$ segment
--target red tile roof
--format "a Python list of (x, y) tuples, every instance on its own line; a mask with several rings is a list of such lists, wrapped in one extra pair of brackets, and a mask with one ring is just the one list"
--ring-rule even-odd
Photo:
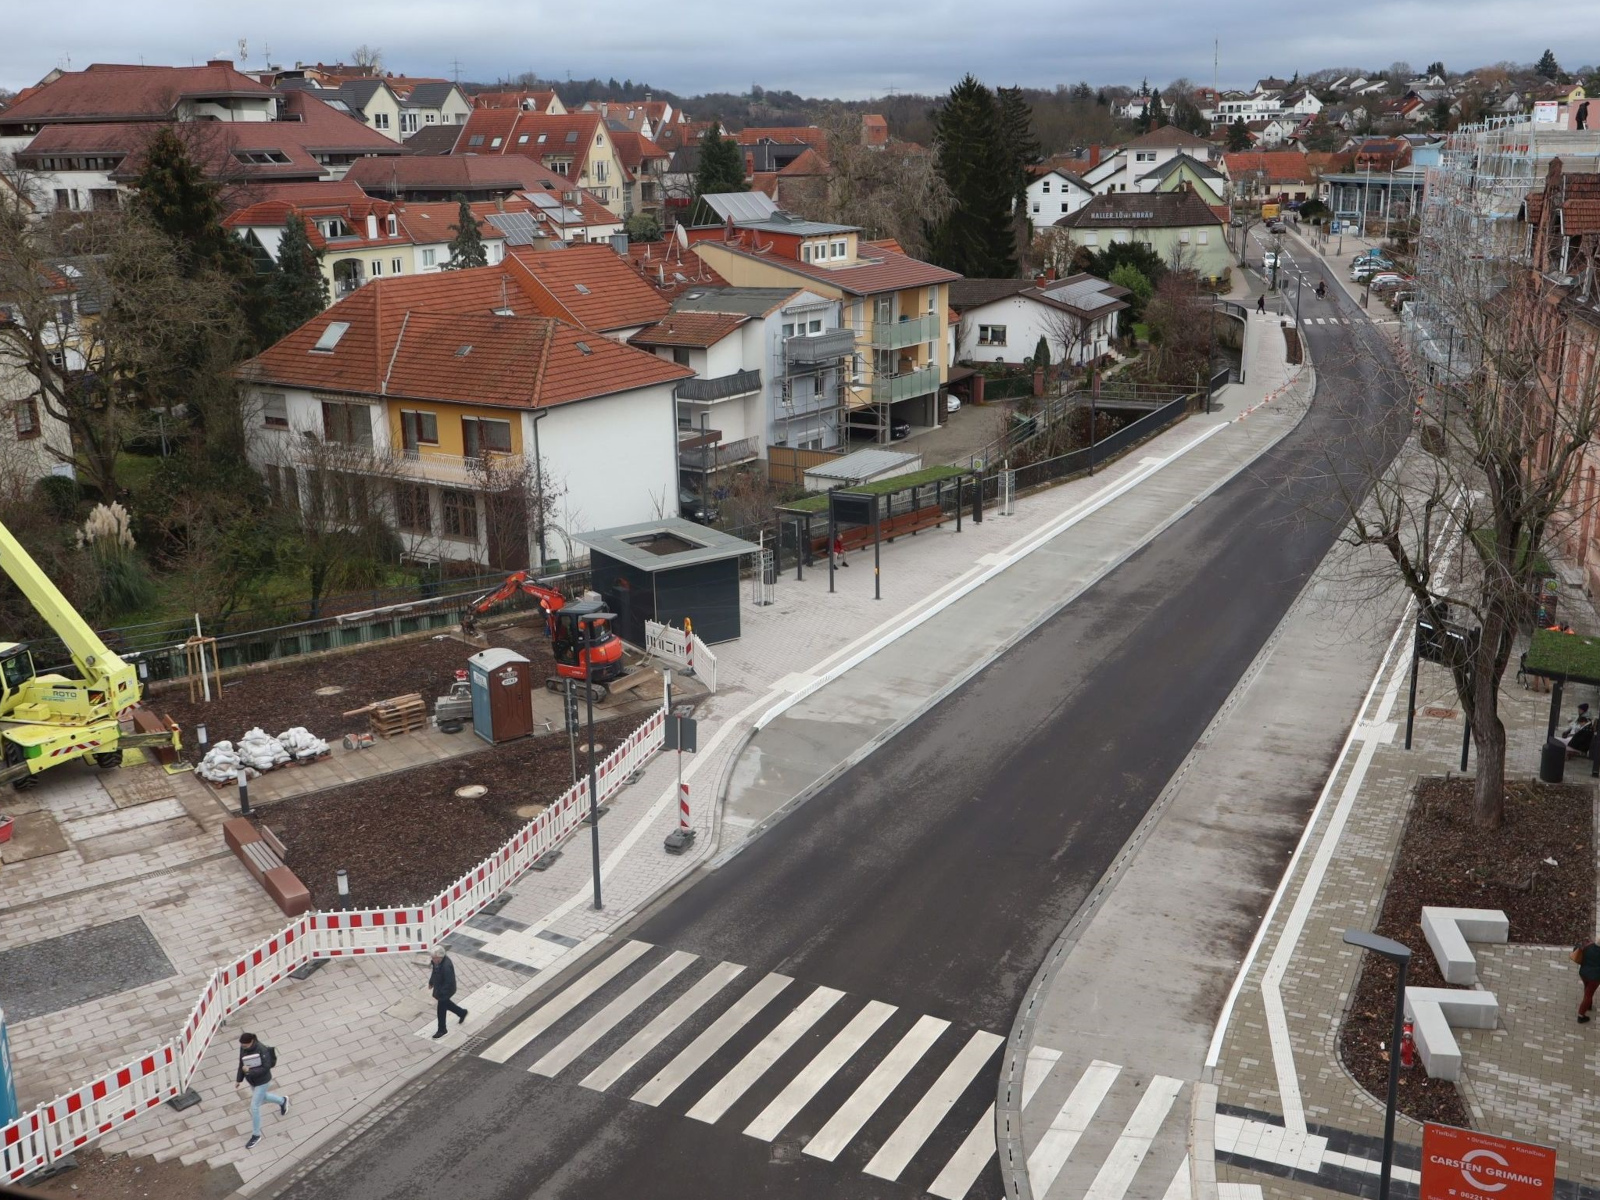
[[(239, 368), (238, 376), (249, 381), (395, 399), (416, 399), (513, 408), (540, 408), (674, 381), (694, 374), (688, 368), (538, 314), (515, 271), (491, 268), (374, 280)], [(331, 352), (312, 349), (329, 324), (336, 321), (349, 325)], [(494, 315), (501, 307), (513, 308), (513, 316)]]
[(471, 98), (475, 108), (494, 109), (517, 109), (522, 107), (524, 100), (534, 105), (531, 111), (548, 112), (552, 100), (556, 99), (556, 93), (552, 91), (491, 91), (478, 93)]
[(662, 320), (640, 331), (629, 339), (630, 344), (644, 346), (709, 347), (737, 330), (751, 319), (746, 315), (690, 311), (671, 313)]
[(748, 127), (733, 135), (741, 147), (748, 147), (764, 141), (790, 145), (799, 144), (825, 149), (827, 144), (827, 132), (816, 126), (796, 127)]
[(570, 181), (524, 155), (486, 156), (473, 154), (447, 155), (409, 155), (380, 159), (362, 159), (353, 164), (345, 178), (371, 193), (382, 194), (393, 191), (456, 189), (462, 191), (546, 191), (570, 195), (574, 187)]
[(64, 121), (92, 122), (157, 120), (167, 118), (181, 99), (230, 96), (272, 98), (273, 90), (233, 69), (231, 65), (210, 65), (198, 67), (141, 66), (118, 64), (94, 64), (82, 71), (69, 72), (22, 95), (4, 112), (5, 123), (45, 124)]
[(634, 131), (608, 130), (618, 156), (626, 170), (636, 173), (644, 169), (647, 161), (655, 161), (658, 167), (664, 168), (671, 155), (653, 141)]
[[(142, 168), (144, 152), (151, 139), (162, 129), (176, 128), (185, 141), (193, 158), (208, 176), (235, 179), (290, 179), (319, 180), (327, 171), (292, 132), (284, 132), (281, 122), (248, 123), (188, 122), (173, 127), (169, 122), (130, 122), (46, 125), (17, 155), (20, 163), (30, 164), (44, 158), (75, 155), (88, 155), (121, 158), (120, 165), (109, 173), (113, 179), (126, 181), (137, 176)], [(251, 152), (280, 154), (286, 162), (254, 163), (237, 159), (234, 155)]]
[(224, 197), (232, 212), (253, 204), (280, 201), (297, 207), (354, 202), (364, 199), (367, 194), (348, 180), (340, 181), (251, 182), (225, 189)]
[(809, 147), (776, 174), (784, 177), (805, 176), (826, 176), (830, 169), (828, 164), (815, 148)]
[[(592, 151), (596, 135), (606, 127), (597, 113), (552, 114), (525, 112), (513, 109), (479, 109), (472, 113), (457, 139), (453, 153), (494, 155), (521, 154), (534, 158), (572, 154), (574, 175)], [(472, 140), (479, 137), (483, 140), (475, 145)]]
[(697, 254), (680, 246), (674, 238), (655, 242), (630, 243), (628, 250), (629, 260), (636, 271), (663, 296), (672, 299), (686, 291), (696, 288), (729, 286), (727, 281)]
[(670, 309), (667, 301), (606, 244), (574, 245), (560, 251), (540, 251), (515, 246), (507, 260), (526, 272), (525, 291), (540, 301), (540, 312), (586, 328), (604, 332), (657, 322)]
[(847, 265), (831, 267), (755, 252), (749, 232), (736, 234), (732, 241), (723, 241), (719, 230), (716, 237), (702, 239), (691, 243), (697, 251), (706, 247), (719, 247), (739, 256), (829, 284), (853, 295), (867, 295), (954, 281), (962, 278), (959, 274), (867, 242), (858, 245), (859, 262)]
[(1315, 177), (1307, 156), (1296, 150), (1268, 152), (1234, 152), (1223, 155), (1229, 177), (1236, 180), (1245, 175), (1252, 175), (1256, 172), (1265, 172), (1265, 179), (1269, 182), (1293, 183), (1310, 181)]

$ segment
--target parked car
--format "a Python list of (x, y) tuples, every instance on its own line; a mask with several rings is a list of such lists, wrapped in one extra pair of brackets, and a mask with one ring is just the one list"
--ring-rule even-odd
[(1273, 220), (1267, 224), (1266, 228), (1270, 232), (1276, 234), (1285, 232), (1285, 224), (1280, 220)]
[(1382, 292), (1397, 289), (1402, 285), (1415, 282), (1405, 276), (1393, 271), (1389, 272), (1380, 272), (1373, 275), (1367, 280), (1367, 286), (1375, 292)]
[(1355, 260), (1352, 264), (1350, 273), (1352, 280), (1358, 281), (1365, 276), (1384, 271), (1389, 271), (1393, 269), (1393, 263), (1386, 259), (1373, 257), (1366, 257)]
[(908, 437), (911, 431), (911, 426), (909, 422), (902, 420), (893, 420), (891, 424), (890, 432), (891, 440), (902, 440)]
[(680, 486), (680, 515), (685, 519), (707, 526), (715, 524), (720, 518), (720, 513), (709, 499), (703, 501), (701, 496), (696, 492)]
[(952, 394), (947, 395), (947, 413), (954, 413), (960, 410), (962, 406), (962, 402), (960, 398)]

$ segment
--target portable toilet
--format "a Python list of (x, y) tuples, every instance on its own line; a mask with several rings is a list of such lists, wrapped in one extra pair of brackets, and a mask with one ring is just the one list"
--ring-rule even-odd
[(505, 648), (489, 648), (470, 657), (468, 662), (474, 731), (487, 742), (494, 744), (530, 735), (533, 727), (532, 702), (532, 665), (526, 657)]

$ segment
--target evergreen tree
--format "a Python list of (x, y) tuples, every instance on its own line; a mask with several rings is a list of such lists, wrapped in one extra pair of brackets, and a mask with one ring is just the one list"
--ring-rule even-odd
[(1040, 160), (1042, 151), (1032, 126), (1032, 109), (1019, 87), (996, 89), (1000, 141), (1004, 155), (1019, 248), (1024, 247), (1031, 238), (1032, 225), (1028, 215), (1027, 188), (1030, 178), (1028, 168)]
[(443, 265), (443, 269), (469, 269), (488, 265), (488, 256), (478, 223), (465, 197), (457, 194), (458, 212), (457, 222), (450, 227), (455, 235), (449, 244), (450, 260)]
[(972, 278), (1006, 278), (1015, 276), (1017, 267), (1012, 221), (1014, 194), (1006, 151), (1001, 137), (999, 107), (992, 92), (970, 74), (954, 86), (934, 121), (938, 171), (953, 200), (948, 214), (928, 230), (930, 256), (938, 264)]
[(1249, 149), (1251, 144), (1251, 135), (1244, 120), (1242, 116), (1236, 118), (1229, 125), (1227, 131), (1227, 151), (1232, 152), (1241, 152)]
[(1435, 75), (1444, 78), (1447, 73), (1443, 61), (1435, 61), (1428, 66), (1426, 74)]
[[(1341, 131), (1335, 128), (1320, 112), (1314, 117), (1307, 130), (1305, 144), (1307, 150), (1313, 152), (1331, 152), (1337, 149), (1341, 139)], [(1450, 103), (1447, 99), (1445, 103), (1447, 111)]]
[(1559, 65), (1552, 51), (1547, 48), (1538, 61), (1534, 69), (1536, 74), (1548, 80), (1555, 80), (1561, 74)]
[(1034, 367), (1047, 370), (1051, 364), (1048, 341), (1045, 335), (1041, 334), (1037, 344), (1031, 361)]
[(205, 176), (174, 127), (163, 125), (145, 146), (144, 164), (135, 184), (137, 189), (136, 206), (149, 222), (173, 241), (184, 274), (192, 278), (204, 269), (218, 270), (243, 282), (251, 273), (250, 255), (242, 243), (222, 227), (223, 212), (219, 187)]
[(311, 244), (304, 219), (297, 213), (291, 212), (288, 217), (274, 270), (269, 273), (266, 289), (270, 303), (269, 312), (272, 340), (276, 341), (314, 317), (329, 305), (329, 287), (322, 271), (322, 253)]
[(1167, 123), (1165, 108), (1159, 90), (1152, 92), (1150, 104), (1147, 109), (1147, 123), (1150, 129), (1159, 128)]
[(742, 157), (738, 144), (724, 136), (719, 121), (714, 121), (701, 137), (694, 196), (696, 201), (703, 195), (747, 191)]

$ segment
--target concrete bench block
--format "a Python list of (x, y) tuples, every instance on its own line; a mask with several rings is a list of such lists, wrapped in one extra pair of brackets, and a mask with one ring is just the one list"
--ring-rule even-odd
[(269, 896), (287, 917), (295, 917), (309, 911), (311, 907), (311, 897), (305, 885), (286, 866), (278, 866), (266, 872), (263, 885)]
[(1424, 906), (1421, 920), (1424, 936), (1446, 981), (1453, 984), (1468, 985), (1475, 983), (1477, 978), (1475, 957), (1467, 942), (1507, 943), (1509, 934), (1509, 922), (1502, 910), (1494, 910)]
[(1428, 1077), (1453, 1081), (1459, 1079), (1461, 1064), (1460, 1050), (1451, 1027), (1494, 1029), (1498, 1022), (1498, 1002), (1493, 993), (1440, 988), (1407, 987), (1404, 1004), (1405, 1016), (1413, 1022), (1413, 1037)]

